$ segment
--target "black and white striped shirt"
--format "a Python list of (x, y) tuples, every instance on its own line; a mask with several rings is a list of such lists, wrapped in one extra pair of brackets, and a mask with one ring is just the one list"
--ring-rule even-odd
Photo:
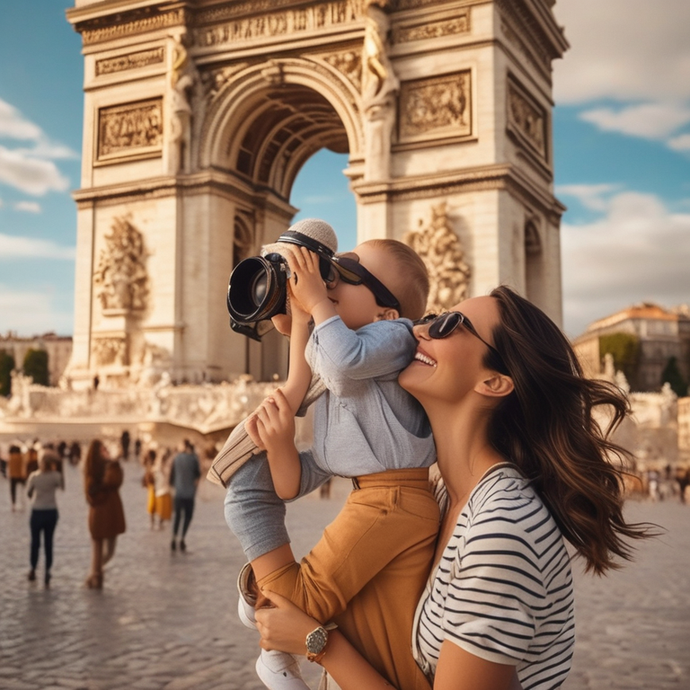
[(570, 561), (561, 533), (543, 502), (514, 465), (506, 463), (490, 469), (473, 491), (437, 567), (431, 576), (417, 611), (416, 640), (418, 661), (432, 676), (435, 671), (443, 641), (448, 640), (474, 655), (497, 663), (514, 665), (523, 690), (543, 690), (560, 687), (570, 670), (574, 641), (574, 599)]

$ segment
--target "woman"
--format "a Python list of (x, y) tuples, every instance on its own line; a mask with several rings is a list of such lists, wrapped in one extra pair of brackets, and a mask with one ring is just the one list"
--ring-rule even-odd
[(17, 486), (25, 484), (26, 477), (24, 457), (19, 444), (12, 444), (9, 449), (9, 455), (7, 469), (7, 475), (10, 481), (10, 492), (12, 511), (16, 511)]
[[(616, 566), (614, 557), (631, 558), (625, 540), (649, 535), (643, 526), (626, 524), (622, 515), (622, 472), (606, 458), (624, 452), (608, 441), (591, 415), (595, 405), (609, 405), (614, 415), (608, 431), (614, 430), (629, 410), (618, 390), (604, 382), (586, 380), (566, 338), (542, 311), (507, 288), (499, 287), (488, 296), (466, 300), (454, 310), (415, 327), (419, 344), (415, 361), (400, 374), (399, 382), (422, 403), (433, 428), (442, 480), (439, 495), (444, 513), (431, 577), (418, 608), (413, 652), (436, 689), (471, 690), (531, 690), (560, 687), (570, 668), (574, 639), (572, 576), (563, 538), (569, 541), (588, 569), (599, 575)], [(263, 647), (304, 654), (306, 635), (327, 671), (344, 689), (389, 687), (339, 632), (313, 634), (319, 624), (284, 599), (266, 592), (277, 607), (256, 612)]]
[(58, 456), (49, 450), (44, 453), (39, 462), (39, 468), (28, 477), (27, 486), (27, 494), (32, 501), (32, 508), (30, 520), (31, 537), (30, 556), (31, 568), (28, 575), (28, 581), (35, 581), (42, 533), (44, 540), (45, 562), (45, 573), (44, 580), (45, 586), (49, 587), (51, 576), (50, 572), (53, 560), (53, 537), (58, 518), (58, 512), (56, 498), (56, 491), (59, 487), (64, 491), (64, 476), (57, 468)]
[(156, 507), (155, 477), (154, 474), (154, 467), (156, 460), (156, 450), (149, 448), (144, 459), (144, 474), (142, 478), (142, 486), (147, 489), (147, 512), (150, 518), (150, 528), (152, 531), (155, 527)]
[(114, 555), (117, 536), (125, 532), (125, 523), (123, 507), (119, 494), (119, 489), (123, 480), (123, 473), (119, 461), (111, 459), (107, 447), (98, 439), (91, 441), (87, 454), (84, 466), (85, 489), (87, 501), (90, 507), (88, 520), (92, 541), (92, 551), (91, 572), (85, 583), (87, 587), (100, 589), (103, 585), (103, 567)]
[(164, 527), (165, 522), (170, 521), (172, 516), (172, 494), (170, 484), (170, 474), (168, 466), (168, 461), (171, 454), (170, 450), (166, 449), (160, 457), (154, 462), (153, 471), (155, 494), (154, 498), (155, 504), (155, 512), (158, 517), (158, 527), (161, 531)]

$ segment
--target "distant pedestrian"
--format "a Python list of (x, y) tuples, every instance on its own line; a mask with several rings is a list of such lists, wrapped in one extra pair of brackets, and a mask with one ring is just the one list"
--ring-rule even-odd
[(103, 567), (114, 555), (117, 536), (125, 532), (125, 521), (123, 508), (119, 493), (119, 488), (123, 481), (123, 473), (120, 463), (116, 460), (112, 460), (106, 447), (100, 440), (95, 439), (90, 444), (84, 465), (84, 474), (86, 498), (90, 506), (88, 521), (92, 542), (92, 553), (91, 572), (85, 583), (90, 588), (103, 588)]
[(181, 520), (184, 513), (180, 544), (180, 551), (186, 551), (185, 537), (193, 516), (196, 491), (201, 474), (199, 460), (190, 441), (185, 439), (178, 454), (174, 457), (170, 478), (170, 485), (174, 487), (175, 492), (174, 501), (174, 509), (175, 513), (171, 548), (174, 552), (177, 547), (177, 537)]
[(169, 473), (169, 462), (170, 452), (167, 448), (156, 460), (154, 464), (153, 471), (155, 490), (155, 512), (158, 517), (158, 528), (163, 530), (165, 522), (171, 521), (172, 513), (172, 498)]
[(12, 511), (16, 511), (17, 497), (17, 486), (23, 487), (26, 481), (26, 477), (24, 457), (22, 452), (20, 446), (16, 444), (12, 444), (9, 449), (9, 453), (7, 467), (7, 473), (10, 483), (10, 492)]
[(135, 460), (139, 462), (141, 455), (142, 444), (141, 439), (137, 438), (134, 445), (134, 450)]
[(53, 537), (58, 519), (58, 511), (55, 491), (59, 488), (64, 491), (64, 474), (58, 470), (58, 456), (54, 451), (50, 450), (44, 452), (39, 462), (39, 469), (29, 475), (27, 483), (27, 494), (32, 500), (32, 508), (30, 522), (31, 536), (29, 581), (35, 581), (41, 541), (41, 534), (43, 534), (45, 558), (45, 571), (44, 580), (45, 586), (49, 587), (51, 576), (51, 570), (53, 559)]
[(37, 438), (29, 447), (26, 456), (26, 476), (28, 476), (39, 469), (38, 454), (41, 449), (41, 446)]
[(69, 449), (69, 460), (71, 465), (74, 466), (78, 465), (81, 459), (81, 444), (77, 441), (73, 441)]
[(122, 452), (122, 456), (124, 460), (129, 460), (130, 435), (127, 430), (124, 430), (121, 435), (121, 439), (120, 441)]
[(153, 449), (149, 449), (144, 458), (144, 473), (142, 479), (142, 484), (147, 490), (147, 512), (150, 518), (150, 529), (155, 529), (156, 507), (155, 480), (154, 473), (154, 465), (156, 458), (156, 451)]

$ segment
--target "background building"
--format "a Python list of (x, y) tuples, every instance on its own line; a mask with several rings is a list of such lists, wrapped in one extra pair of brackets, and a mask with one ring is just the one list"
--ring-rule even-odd
[(42, 350), (48, 353), (48, 364), (49, 382), (51, 386), (57, 386), (62, 375), (67, 367), (72, 351), (72, 338), (68, 336), (59, 336), (52, 332), (29, 338), (19, 337), (14, 333), (10, 332), (4, 336), (0, 336), (0, 351), (5, 351), (15, 359), (15, 369), (21, 369), (27, 352), (31, 350)]
[(673, 359), (686, 390), (675, 390), (680, 395), (686, 394), (690, 371), (690, 309), (685, 305), (668, 310), (651, 303), (641, 303), (627, 308), (592, 323), (584, 334), (575, 339), (573, 344), (586, 373), (591, 376), (602, 372), (604, 355), (609, 352), (613, 355), (615, 369), (623, 371), (628, 379), (631, 389), (635, 391), (659, 391)]

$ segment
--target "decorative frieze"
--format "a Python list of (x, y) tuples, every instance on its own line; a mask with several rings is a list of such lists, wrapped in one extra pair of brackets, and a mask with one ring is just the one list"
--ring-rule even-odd
[(95, 70), (96, 76), (110, 74), (132, 69), (136, 69), (148, 66), (154, 64), (164, 63), (165, 57), (165, 51), (164, 47), (159, 47), (148, 50), (140, 51), (133, 53), (97, 60), (95, 66)]
[(508, 95), (507, 101), (508, 105), (508, 114), (507, 127), (509, 132), (539, 154), (541, 158), (546, 159), (547, 154), (546, 147), (546, 115), (544, 110), (525, 95), (512, 79), (509, 79), (507, 87)]
[(163, 139), (163, 102), (161, 97), (149, 100), (98, 109), (98, 133), (97, 160), (101, 161), (138, 154), (155, 154), (161, 152)]
[(361, 90), (362, 82), (362, 60), (360, 51), (350, 50), (331, 54), (325, 57), (325, 61), (341, 73), (354, 85), (358, 92)]
[(101, 251), (97, 267), (93, 276), (97, 296), (105, 315), (109, 312), (128, 313), (144, 310), (147, 306), (148, 288), (148, 276), (145, 264), (146, 256), (142, 234), (125, 217), (119, 217), (114, 220), (110, 234), (105, 236), (106, 245)]
[(466, 33), (470, 32), (470, 15), (469, 8), (458, 11), (457, 15), (451, 19), (446, 19), (411, 25), (404, 25), (398, 26), (393, 29), (393, 43), (397, 44), (422, 40), (439, 38), (445, 36)]
[(426, 311), (438, 313), (448, 310), (454, 305), (468, 297), (469, 283), (471, 275), (471, 267), (465, 262), (462, 244), (452, 228), (448, 212), (447, 202), (445, 201), (431, 208), (431, 221), (426, 224), (420, 219), (418, 229), (407, 232), (403, 237), (403, 241), (415, 250), (423, 260), (429, 272), (430, 290)]
[(470, 70), (460, 72), (433, 78), (402, 82), (400, 96), (399, 139), (401, 143), (423, 140), (429, 138), (440, 138), (472, 135)]
[[(194, 44), (200, 47), (211, 47), (231, 43), (318, 30), (357, 20), (362, 16), (362, 0), (332, 0), (311, 6), (283, 10), (246, 17), (242, 17), (213, 26), (198, 28), (194, 31)], [(269, 2), (269, 7), (274, 8), (273, 4)], [(252, 6), (252, 11), (257, 10)]]
[(163, 29), (173, 26), (185, 24), (185, 10), (181, 8), (163, 12), (152, 10), (143, 10), (129, 13), (125, 16), (132, 19), (124, 18), (119, 14), (101, 19), (88, 21), (82, 24), (77, 24), (75, 28), (81, 33), (84, 45), (89, 45), (110, 40), (117, 39), (127, 36)]

